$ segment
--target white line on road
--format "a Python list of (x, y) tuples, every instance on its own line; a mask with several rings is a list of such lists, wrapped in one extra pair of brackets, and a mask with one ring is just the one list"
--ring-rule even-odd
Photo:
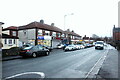
[(22, 73), (18, 74), (5, 78), (6, 79), (4, 80), (13, 78), (27, 74), (36, 74), (40, 76), (40, 78), (45, 78), (45, 74), (42, 72), (24, 72), (26, 73)]
[[(87, 75), (86, 75), (85, 79), (87, 79), (91, 74), (91, 72), (94, 78), (94, 75), (96, 75), (101, 67), (107, 55), (109, 49), (107, 51), (104, 52), (105, 55), (104, 55), (104, 57), (102, 55), (101, 58), (96, 62), (95, 65), (90, 69), (90, 71), (87, 73)], [(95, 68), (97, 68), (97, 70), (94, 70)], [(93, 71), (95, 71), (93, 72)], [(105, 53), (106, 53), (106, 54)]]

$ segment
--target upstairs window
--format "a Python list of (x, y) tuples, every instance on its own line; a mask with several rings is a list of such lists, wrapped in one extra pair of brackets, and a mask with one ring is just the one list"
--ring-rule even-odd
[(52, 32), (52, 36), (55, 37), (56, 37), (56, 32)]
[(42, 35), (42, 30), (38, 30), (38, 35), (42, 36), (40, 35)]
[(61, 34), (59, 33), (57, 33), (57, 34), (59, 38)]
[(45, 31), (45, 35), (50, 35), (50, 31)]
[(16, 31), (12, 31), (12, 35), (15, 36), (17, 36)]

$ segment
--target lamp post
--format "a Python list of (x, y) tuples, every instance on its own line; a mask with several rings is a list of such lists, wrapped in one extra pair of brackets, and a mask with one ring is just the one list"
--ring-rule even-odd
[(66, 25), (65, 27), (66, 23), (65, 25), (66, 21), (66, 16), (71, 15), (75, 15), (72, 13), (70, 14), (64, 15), (64, 32), (65, 30)]

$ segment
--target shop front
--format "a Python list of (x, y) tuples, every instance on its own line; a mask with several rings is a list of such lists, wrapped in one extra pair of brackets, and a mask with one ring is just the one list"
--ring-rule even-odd
[(51, 44), (52, 40), (51, 36), (38, 36), (37, 40), (38, 38), (37, 42), (39, 42), (37, 44), (43, 45), (51, 47)]

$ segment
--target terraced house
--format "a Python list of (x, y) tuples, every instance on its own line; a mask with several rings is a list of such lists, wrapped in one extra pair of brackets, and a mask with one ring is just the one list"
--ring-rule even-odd
[(4, 38), (3, 42), (6, 48), (7, 47), (11, 47), (16, 46), (16, 47), (20, 46), (19, 47), (23, 45), (23, 44), (27, 44), (28, 43), (34, 45), (40, 44), (43, 45), (49, 46), (53, 48), (56, 48), (58, 44), (68, 44), (75, 43), (75, 42), (80, 40), (81, 38), (81, 36), (77, 34), (73, 31), (70, 31), (69, 29), (65, 31), (64, 31), (61, 29), (55, 26), (54, 23), (51, 23), (51, 25), (46, 24), (45, 25), (44, 20), (40, 20), (40, 22), (36, 22), (36, 21), (30, 23), (26, 25), (15, 27), (17, 26), (11, 26), (3, 29), (3, 36), (4, 34), (3, 38)]
[(56, 48), (57, 45), (63, 43), (70, 43), (70, 40), (73, 39), (80, 39), (81, 37), (81, 36), (73, 32), (68, 31), (64, 31), (61, 29), (55, 26), (54, 23), (51, 23), (51, 25), (45, 24), (43, 20), (40, 20), (40, 22), (32, 22), (28, 24), (23, 26), (19, 26), (18, 29), (19, 29), (18, 33), (19, 39), (23, 44), (30, 43), (34, 45), (40, 44), (50, 46), (52, 46), (52, 48)]
[(12, 26), (2, 29), (2, 38), (3, 48), (1, 49), (9, 49), (13, 47), (19, 47), (19, 43), (18, 32), (18, 28), (15, 26)]

